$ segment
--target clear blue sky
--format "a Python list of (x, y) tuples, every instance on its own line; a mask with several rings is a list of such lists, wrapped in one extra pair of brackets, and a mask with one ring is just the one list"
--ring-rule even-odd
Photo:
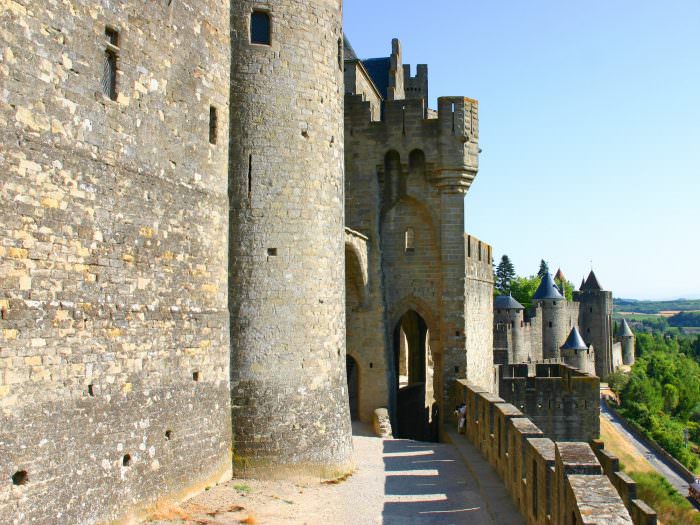
[(649, 299), (700, 296), (700, 0), (653, 2), (645, 0), (594, 0), (587, 2), (552, 0), (453, 0), (447, 1), (345, 0), (345, 30), (360, 58), (388, 56), (392, 36), (401, 39), (405, 64), (428, 63), (433, 108), (438, 95), (466, 96), (480, 100), (480, 172), (466, 199), (467, 231), (494, 245), (496, 257), (507, 252), (520, 275), (535, 273), (542, 257), (554, 272), (560, 265), (566, 276), (577, 285), (590, 268), (590, 260), (603, 286), (619, 297)]

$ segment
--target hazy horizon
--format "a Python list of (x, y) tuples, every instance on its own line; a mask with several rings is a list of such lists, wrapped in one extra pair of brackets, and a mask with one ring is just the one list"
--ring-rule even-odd
[(618, 297), (642, 299), (700, 296), (700, 279), (696, 268), (699, 257), (697, 202), (700, 195), (700, 66), (700, 1), (672, 1), (662, 6), (655, 2), (623, 0), (613, 3), (600, 0), (579, 5), (550, 0), (477, 2), (451, 0), (428, 5), (421, 1), (345, 1), (345, 30), (360, 58), (389, 56), (393, 36), (402, 40), (404, 64), (429, 64), (431, 108), (437, 96), (466, 96), (480, 100), (480, 172), (466, 198), (466, 230), (494, 247), (495, 260), (508, 253), (519, 275), (536, 274), (540, 259), (547, 260), (553, 273), (559, 266), (577, 287), (592, 266), (604, 287)]

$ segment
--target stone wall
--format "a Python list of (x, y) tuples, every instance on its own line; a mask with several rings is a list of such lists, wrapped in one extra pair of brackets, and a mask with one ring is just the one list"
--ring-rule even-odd
[[(230, 19), (232, 40), (230, 158), (230, 235), (231, 387), (235, 453), (234, 468), (246, 475), (312, 477), (332, 477), (351, 469), (352, 450), (346, 374), (345, 243), (343, 208), (343, 97), (342, 12), (340, 0), (279, 0), (264, 8), (255, 0), (238, 1)], [(269, 17), (270, 43), (251, 43), (251, 14), (256, 11)]]
[[(0, 523), (95, 523), (135, 514), (162, 498), (183, 496), (230, 475), (229, 342), (227, 307), (227, 160), (229, 36), (229, 2), (122, 2), (1, 0), (0, 5), (0, 175), (0, 408)], [(115, 87), (104, 70), (107, 57), (115, 66)], [(27, 483), (12, 485), (13, 474), (25, 471)]]
[[(387, 341), (392, 342), (395, 327), (405, 313), (415, 311), (428, 326), (429, 344), (435, 371), (431, 385), (441, 406), (450, 405), (452, 397), (443, 384), (467, 370), (465, 300), (464, 195), (476, 173), (478, 158), (478, 107), (476, 101), (457, 97), (439, 99), (438, 118), (426, 118), (423, 99), (384, 101), (381, 122), (374, 121), (371, 103), (358, 94), (346, 95), (345, 114), (346, 166), (346, 225), (368, 238), (370, 273), (376, 268), (381, 278), (382, 299), (386, 309), (385, 325)], [(375, 345), (366, 350), (374, 353), (374, 358), (364, 360), (365, 373), (380, 381), (389, 370), (390, 402), (395, 403), (394, 349)], [(403, 97), (403, 68), (401, 62), (400, 44), (393, 41), (389, 82), (391, 97)], [(369, 369), (368, 364), (382, 362), (386, 355), (389, 360), (388, 366)]]
[(637, 483), (629, 476), (621, 471), (619, 459), (604, 448), (605, 444), (601, 440), (597, 440), (592, 443), (592, 448), (605, 474), (616, 489), (621, 498), (631, 515), (635, 525), (654, 525), (658, 522), (656, 512), (643, 501), (637, 498)]
[(598, 438), (600, 433), (599, 410), (599, 379), (562, 364), (524, 364), (503, 366), (499, 367), (499, 396), (517, 407), (530, 418), (552, 439), (559, 441), (588, 441)]
[(494, 379), (493, 330), (493, 294), (494, 280), (492, 268), (492, 247), (472, 236), (465, 234), (465, 301), (464, 305), (466, 352), (467, 359), (466, 368), (466, 378), (471, 382), (487, 388), (491, 391), (495, 391), (496, 387)]
[(582, 442), (557, 442), (548, 437), (516, 407), (464, 380), (455, 381), (456, 397), (467, 405), (465, 436), (484, 456), (499, 474), (514, 502), (529, 525), (577, 525), (591, 524), (621, 525), (634, 523), (612, 483), (608, 480), (590, 445)]

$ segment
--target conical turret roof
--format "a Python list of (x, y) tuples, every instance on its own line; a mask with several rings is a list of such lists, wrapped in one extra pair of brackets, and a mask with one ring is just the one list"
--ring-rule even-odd
[(558, 281), (564, 281), (566, 280), (565, 276), (562, 271), (561, 268), (559, 268), (556, 273), (554, 279)]
[(626, 319), (623, 318), (619, 326), (618, 333), (617, 335), (620, 337), (633, 337), (634, 335), (629, 325), (626, 320)]
[(582, 284), (581, 290), (586, 291), (602, 291), (602, 288), (593, 270), (592, 269), (590, 273), (583, 286)]
[(567, 339), (564, 344), (559, 348), (562, 350), (587, 350), (588, 347), (583, 340), (576, 326), (574, 326), (571, 331)]
[(499, 309), (503, 309), (507, 310), (511, 309), (516, 310), (524, 310), (524, 306), (516, 300), (510, 295), (503, 295), (497, 296), (494, 300), (494, 308)]
[(585, 286), (585, 278), (586, 277), (582, 278), (581, 284), (579, 288), (580, 291), (582, 291)]
[(550, 273), (548, 271), (543, 278), (539, 286), (533, 297), (533, 300), (558, 299), (564, 299), (554, 282)]

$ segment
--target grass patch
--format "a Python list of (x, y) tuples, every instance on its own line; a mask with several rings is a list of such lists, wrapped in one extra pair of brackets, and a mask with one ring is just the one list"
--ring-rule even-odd
[(233, 485), (233, 487), (236, 491), (244, 493), (250, 493), (252, 490), (250, 486), (246, 484), (242, 483), (238, 483)]
[(666, 525), (700, 525), (700, 515), (688, 501), (662, 476), (654, 472), (629, 472), (630, 477), (637, 483), (637, 497), (643, 500), (657, 512), (659, 521)]

